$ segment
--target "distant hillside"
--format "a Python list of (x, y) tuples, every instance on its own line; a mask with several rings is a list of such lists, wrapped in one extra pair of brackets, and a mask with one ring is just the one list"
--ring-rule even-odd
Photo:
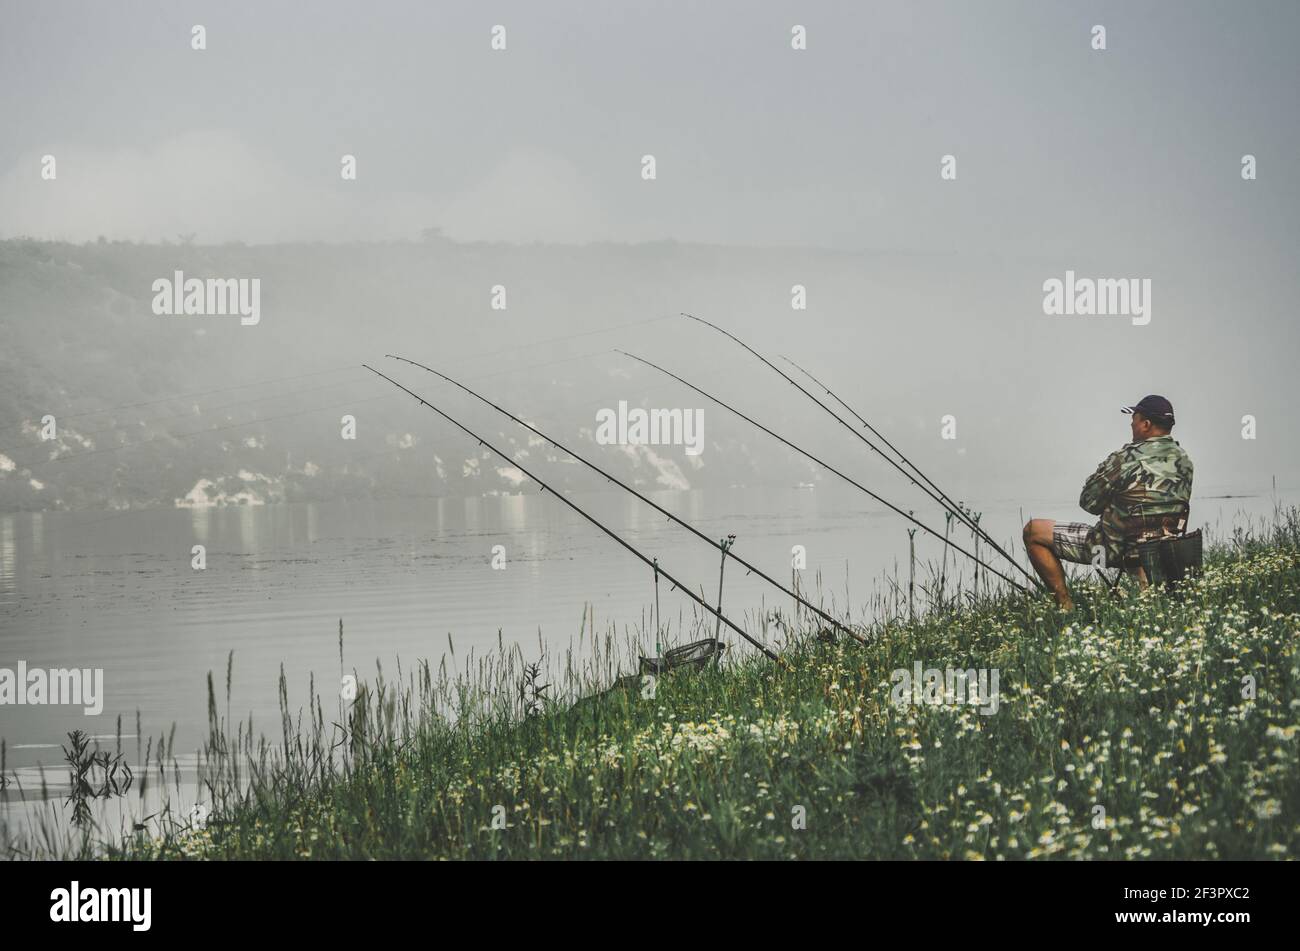
[[(744, 445), (754, 434), (712, 415), (703, 457), (688, 457), (680, 446), (634, 449), (594, 444), (595, 412), (625, 399), (636, 406), (662, 391), (656, 406), (700, 406), (703, 400), (606, 352), (613, 345), (656, 345), (646, 318), (671, 317), (706, 285), (743, 286), (767, 268), (760, 253), (663, 245), (583, 247), (454, 244), (436, 238), (427, 242), (362, 245), (208, 246), (106, 242), (79, 245), (21, 240), (0, 242), (0, 511), (516, 492), (520, 476), (412, 400), (358, 367), (362, 360), (378, 361), (417, 390), (438, 397), (489, 438), (499, 435), (564, 486), (598, 486), (597, 481), (558, 454), (427, 374), (382, 358), (390, 349), (479, 381), (483, 390), (644, 487), (695, 487), (764, 481), (789, 484), (816, 479), (807, 463), (781, 451), (760, 460)], [(259, 278), (261, 320), (251, 327), (232, 317), (155, 315), (152, 283), (177, 271), (187, 278)], [(490, 308), (491, 289), (500, 284), (508, 291), (505, 312)], [(355, 441), (340, 438), (345, 413), (357, 418)], [(668, 324), (676, 338), (701, 343), (701, 336)], [(41, 422), (47, 414), (54, 416), (54, 437)]]
[[(1191, 332), (1161, 342), (1177, 377), (1151, 370), (1129, 322), (1044, 317), (1040, 286), (1055, 264), (975, 255), (727, 247), (669, 242), (580, 245), (454, 243), (429, 230), (428, 240), (362, 244), (214, 245), (101, 241), (81, 245), (14, 239), (0, 245), (0, 510), (89, 508), (518, 492), (520, 478), (450, 425), (359, 366), (373, 361), (489, 438), (518, 450), (559, 486), (599, 488), (603, 482), (446, 383), (383, 355), (399, 353), (453, 374), (623, 477), (650, 488), (816, 483), (834, 477), (678, 383), (611, 351), (619, 347), (659, 362), (910, 507), (924, 499), (786, 382), (718, 333), (679, 317), (685, 309), (725, 324), (771, 357), (788, 355), (828, 382), (956, 499), (1074, 498), (1080, 482), (1127, 434), (1117, 405), (1165, 388), (1185, 410), (1178, 430), (1197, 461), (1197, 486), (1259, 486), (1283, 466), (1291, 441), (1240, 439), (1242, 406), (1272, 419), (1277, 393), (1234, 393), (1215, 363), (1226, 350)], [(647, 409), (705, 409), (704, 452), (596, 444), (597, 414), (622, 402)], [(237, 316), (155, 315), (154, 281), (184, 279), (259, 280), (259, 321), (245, 326)], [(1058, 357), (1065, 353), (1090, 372), (1089, 386), (1062, 396)], [(1174, 301), (1182, 325), (1204, 321), (1194, 304)], [(1198, 377), (1217, 380), (1213, 398), (1186, 385)], [(341, 439), (343, 416), (356, 418), (356, 440)], [(41, 439), (45, 415), (55, 416), (55, 439)], [(791, 307), (794, 287), (806, 290), (807, 309)], [(956, 421), (955, 440), (940, 436), (948, 416)], [(1242, 386), (1261, 387), (1262, 373), (1244, 375)], [(1251, 357), (1279, 361), (1284, 347)], [(1086, 273), (1106, 273), (1103, 266), (1079, 260)]]

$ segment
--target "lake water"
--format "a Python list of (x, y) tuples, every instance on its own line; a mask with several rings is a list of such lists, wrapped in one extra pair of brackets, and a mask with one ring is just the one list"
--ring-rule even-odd
[[(206, 676), (211, 670), (223, 696), (227, 654), (234, 651), (232, 712), (273, 735), (278, 729), (277, 679), (283, 664), (293, 709), (304, 703), (311, 672), (319, 685), (339, 676), (338, 624), (344, 622), (344, 665), (368, 678), (378, 658), (388, 671), (428, 658), (436, 668), (452, 636), (458, 659), (517, 642), (528, 660), (574, 648), (587, 610), (601, 633), (613, 627), (651, 654), (652, 571), (548, 494), (527, 493), (517, 496), (108, 513), (0, 514), (0, 668), (103, 668), (105, 703), (98, 717), (69, 706), (0, 706), (0, 734), (7, 742), (8, 769), (23, 779), (24, 793), (0, 792), (4, 817), (30, 810), (43, 767), (54, 794), (66, 778), (60, 747), (73, 729), (111, 738), (121, 715), (124, 748), (134, 756), (137, 712), (145, 734), (156, 737), (175, 725), (178, 760), (199, 747), (206, 732)], [(907, 523), (860, 494), (823, 485), (817, 488), (739, 489), (724, 493), (658, 492), (654, 500), (715, 538), (736, 534), (735, 552), (789, 585), (792, 546), (804, 545), (808, 560), (799, 587), (812, 590), (820, 572), (823, 603), (840, 615), (851, 598), (856, 620), (887, 572), (907, 579)], [(711, 601), (717, 596), (719, 554), (622, 492), (569, 496)], [(789, 599), (732, 562), (727, 571), (723, 610), (757, 635), (761, 613), (790, 608)], [(986, 505), (983, 524), (1009, 545), (1027, 513), (1081, 518), (1070, 499)], [(1194, 523), (1224, 530), (1235, 522), (1269, 516), (1275, 500), (1262, 496), (1197, 502)], [(659, 593), (672, 642), (685, 639), (694, 605), (664, 582)], [(917, 534), (918, 559), (939, 563), (942, 544)], [(918, 516), (942, 531), (943, 514), (917, 506)], [(206, 569), (191, 567), (193, 545), (206, 547)], [(493, 547), (504, 546), (505, 570), (492, 568)]]

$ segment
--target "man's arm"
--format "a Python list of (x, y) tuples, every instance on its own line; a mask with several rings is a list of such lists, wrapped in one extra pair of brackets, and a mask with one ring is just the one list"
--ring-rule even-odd
[(1107, 507), (1116, 491), (1120, 488), (1119, 484), (1123, 466), (1125, 449), (1121, 449), (1113, 453), (1104, 460), (1084, 484), (1079, 501), (1079, 506), (1092, 515), (1101, 515)]

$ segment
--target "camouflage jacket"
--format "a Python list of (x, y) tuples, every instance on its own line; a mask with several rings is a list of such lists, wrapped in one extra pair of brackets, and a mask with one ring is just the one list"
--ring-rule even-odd
[(1107, 563), (1117, 566), (1126, 548), (1136, 540), (1181, 532), (1185, 526), (1180, 523), (1190, 501), (1194, 464), (1172, 436), (1168, 435), (1128, 444), (1106, 458), (1084, 485), (1079, 502), (1082, 509), (1101, 518), (1089, 533), (1088, 546), (1104, 545)]

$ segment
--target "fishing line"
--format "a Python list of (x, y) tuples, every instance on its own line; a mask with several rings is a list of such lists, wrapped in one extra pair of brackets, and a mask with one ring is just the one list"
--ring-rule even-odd
[(452, 417), (397, 381), (368, 365), (364, 367), (413, 397), (421, 404), (429, 408), (505, 461), (509, 465), (519, 470), (539, 485), (544, 492), (550, 490), (552, 495), (611, 538), (689, 597), (772, 660), (780, 662), (779, 656), (752, 637), (737, 625), (657, 564), (657, 560), (648, 557), (564, 495), (551, 489), (549, 485), (506, 453), (484, 439)]
[(890, 503), (857, 481), (748, 416), (679, 376), (645, 359), (625, 351), (616, 350), (622, 354), (661, 372), (743, 419), (860, 490), (878, 502), (934, 537), (955, 549), (1023, 593), (1029, 593), (1027, 589), (1017, 581), (985, 563), (975, 555), (948, 538), (921, 522), (909, 513)]
[(421, 368), (454, 385), (554, 446), (606, 479), (623, 489), (667, 518), (722, 552), (724, 563), (728, 555), (737, 562), (844, 633), (865, 644), (865, 639), (755, 566), (729, 550), (730, 544), (716, 542), (699, 530), (605, 470), (507, 410), (454, 379), (426, 365), (395, 354), (386, 354), (387, 357)]
[(735, 335), (711, 322), (687, 313), (681, 315), (706, 326), (729, 338), (761, 361), (811, 400), (903, 475), (915, 486), (946, 510), (950, 511), (972, 530), (976, 537), (984, 540), (1017, 569), (1037, 585), (1038, 581), (1007, 553), (963, 511), (949, 500), (943, 493), (937, 494), (919, 482), (915, 477), (833, 410), (778, 367)]
[[(923, 473), (884, 436), (820, 380), (789, 357), (779, 357), (789, 363), (820, 387), (856, 418), (885, 444), (905, 464), (921, 479), (929, 485), (942, 499), (941, 505), (946, 503), (945, 508), (995, 549), (1000, 554), (1037, 584), (1039, 580), (1032, 576), (1009, 554), (956, 503)], [(863, 438), (856, 430), (852, 430), (859, 438)]]

